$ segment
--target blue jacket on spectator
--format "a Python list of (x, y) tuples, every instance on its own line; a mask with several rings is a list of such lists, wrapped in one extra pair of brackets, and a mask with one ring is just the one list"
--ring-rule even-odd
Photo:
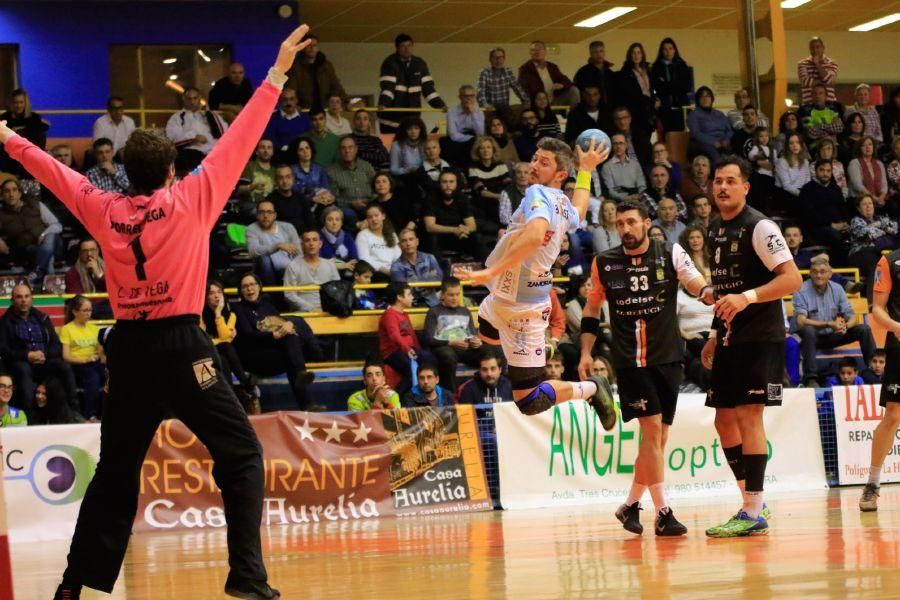
[(329, 190), (330, 186), (326, 170), (321, 166), (315, 163), (311, 163), (309, 173), (304, 172), (298, 165), (291, 166), (295, 178), (294, 189), (299, 192), (305, 197), (311, 200), (319, 189)]
[(688, 124), (690, 131), (690, 136), (703, 144), (712, 145), (717, 141), (722, 140), (730, 140), (733, 134), (733, 130), (729, 121), (725, 114), (716, 109), (708, 110), (697, 108), (690, 113), (688, 117)]
[(331, 234), (323, 227), (321, 230), (322, 247), (319, 254), (321, 258), (331, 259), (336, 257), (345, 262), (358, 259), (358, 252), (353, 236), (342, 230), (335, 236)]
[[(27, 361), (28, 352), (34, 350), (41, 350), (47, 359), (62, 358), (62, 345), (49, 316), (33, 307), (25, 320), (16, 314), (10, 306), (2, 316), (2, 355), (5, 360), (16, 361)], [(29, 329), (33, 329), (31, 336), (38, 335), (41, 339), (41, 347), (30, 347), (24, 336)]]
[(311, 124), (309, 118), (303, 113), (298, 113), (298, 116), (291, 119), (285, 119), (280, 110), (273, 113), (267, 126), (263, 137), (267, 138), (272, 140), (276, 153), (280, 150), (286, 150), (291, 143), (298, 138), (311, 129)]
[(408, 282), (439, 281), (443, 280), (443, 272), (434, 255), (425, 252), (417, 251), (416, 264), (412, 265), (402, 256), (391, 264), (391, 279), (395, 281)]

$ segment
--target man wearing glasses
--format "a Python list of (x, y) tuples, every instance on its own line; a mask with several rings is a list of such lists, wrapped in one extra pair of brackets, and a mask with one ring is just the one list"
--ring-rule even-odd
[(124, 114), (124, 100), (118, 96), (110, 96), (107, 105), (107, 114), (103, 115), (96, 120), (93, 127), (93, 141), (103, 138), (111, 140), (113, 144), (113, 151), (116, 155), (124, 146), (129, 136), (135, 129), (135, 124), (133, 119)]

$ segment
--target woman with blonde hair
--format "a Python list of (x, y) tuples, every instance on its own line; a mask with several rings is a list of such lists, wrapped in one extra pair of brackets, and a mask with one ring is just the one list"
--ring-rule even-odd
[(500, 227), (499, 200), (501, 193), (505, 187), (513, 182), (508, 166), (499, 157), (500, 149), (495, 139), (490, 136), (481, 136), (476, 139), (472, 147), (471, 154), (472, 163), (468, 171), (468, 177), (471, 188), (480, 233), (487, 235), (496, 234)]
[[(7, 127), (42, 149), (46, 148), (46, 135), (49, 125), (42, 119), (38, 113), (33, 112), (28, 94), (24, 89), (16, 89), (11, 92), (7, 111), (0, 115), (0, 121), (7, 121)], [(0, 148), (0, 171), (6, 171), (19, 176), (26, 175), (25, 171), (18, 162), (9, 158), (4, 149)]]

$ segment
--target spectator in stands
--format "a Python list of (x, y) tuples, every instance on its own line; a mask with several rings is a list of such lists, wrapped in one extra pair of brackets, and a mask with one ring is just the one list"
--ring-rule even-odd
[(513, 175), (513, 181), (505, 186), (500, 194), (499, 203), (499, 221), (502, 228), (506, 228), (510, 222), (512, 214), (517, 210), (521, 202), (530, 183), (530, 163), (520, 162), (515, 164)]
[(849, 195), (849, 188), (843, 164), (838, 160), (837, 153), (837, 147), (835, 141), (830, 138), (822, 138), (816, 146), (816, 155), (815, 160), (811, 161), (810, 167), (812, 176), (815, 176), (815, 163), (819, 160), (824, 160), (831, 161), (832, 165), (832, 176), (835, 182), (841, 190), (843, 196), (846, 200)]
[(611, 134), (621, 134), (625, 136), (627, 144), (627, 154), (629, 158), (634, 159), (642, 164), (648, 164), (650, 151), (649, 136), (639, 135), (634, 131), (632, 114), (630, 110), (623, 106), (613, 109), (613, 126)]
[(450, 389), (456, 389), (456, 369), (459, 362), (477, 368), (480, 362), (482, 341), (478, 336), (471, 313), (463, 304), (461, 283), (458, 279), (451, 277), (442, 281), (440, 304), (430, 307), (426, 315), (424, 340), (426, 345), (436, 358), (441, 381)]
[(352, 271), (356, 263), (358, 256), (354, 238), (348, 232), (343, 229), (343, 212), (337, 206), (328, 206), (322, 212), (321, 219), (323, 226), (320, 231), (323, 246), (319, 253), (323, 258), (334, 259), (339, 271), (348, 270)]
[(476, 102), (476, 89), (470, 85), (464, 85), (459, 88), (459, 104), (448, 111), (447, 116), (447, 134), (449, 139), (448, 146), (449, 154), (455, 164), (464, 164), (467, 156), (471, 151), (475, 139), (485, 135), (485, 116)]
[(706, 86), (701, 86), (696, 93), (697, 107), (690, 114), (688, 118), (688, 125), (690, 132), (689, 153), (693, 156), (700, 154), (706, 155), (711, 161), (717, 160), (720, 154), (730, 149), (730, 141), (734, 131), (726, 116), (718, 110), (713, 107), (714, 95), (711, 89)]
[(875, 106), (870, 104), (870, 86), (865, 83), (861, 83), (855, 87), (855, 102), (850, 111), (857, 112), (862, 115), (866, 125), (865, 128), (866, 134), (874, 138), (879, 147), (885, 139), (882, 132), (880, 116)]
[[(445, 109), (446, 105), (437, 90), (427, 64), (422, 58), (413, 55), (414, 43), (410, 35), (402, 33), (395, 37), (395, 52), (383, 60), (380, 70), (380, 95), (378, 101), (379, 107), (390, 108), (419, 108), (423, 97), (434, 109)], [(379, 114), (382, 133), (395, 133), (400, 126), (400, 117), (419, 118), (421, 113), (415, 112), (392, 113), (384, 111)], [(421, 132), (424, 136), (424, 127)]]
[(491, 237), (495, 236), (501, 225), (499, 214), (499, 201), (500, 195), (504, 188), (513, 182), (508, 166), (499, 159), (499, 148), (493, 138), (488, 136), (482, 136), (476, 140), (470, 152), (471, 164), (468, 171), (468, 177), (473, 199), (478, 200), (475, 204), (478, 209), (478, 233)]
[(12, 378), (7, 373), (0, 373), (0, 428), (18, 426), (28, 426), (28, 420), (25, 411), (10, 405), (13, 396), (14, 386)]
[(249, 161), (241, 176), (237, 191), (240, 202), (240, 210), (243, 215), (255, 214), (256, 204), (274, 191), (275, 183), (275, 172), (272, 162), (274, 154), (274, 146), (272, 140), (263, 137), (258, 143), (254, 153), (253, 159)]
[(865, 194), (857, 200), (858, 215), (853, 217), (849, 225), (850, 240), (849, 255), (849, 264), (859, 269), (860, 274), (867, 284), (867, 297), (871, 298), (871, 292), (874, 281), (874, 273), (877, 262), (881, 256), (883, 251), (892, 251), (897, 245), (898, 223), (886, 215), (876, 215), (874, 200), (871, 195)]
[(370, 114), (364, 109), (357, 109), (354, 114), (353, 126), (351, 135), (357, 146), (359, 158), (371, 164), (376, 169), (381, 170), (389, 168), (389, 154), (383, 143), (379, 137), (372, 135)]
[[(321, 193), (322, 188), (310, 182), (315, 177), (306, 177), (298, 181), (295, 176), (295, 172), (301, 176), (308, 175), (314, 175), (314, 173), (304, 173), (302, 164), (291, 167), (287, 165), (280, 165), (275, 168), (276, 189), (266, 198), (274, 206), (275, 212), (282, 222), (290, 224), (297, 232), (316, 226), (313, 212), (314, 204), (311, 198), (318, 193), (328, 194), (327, 190)], [(300, 143), (305, 147), (307, 158), (311, 147), (307, 140)], [(307, 165), (319, 170), (320, 175), (324, 175), (324, 171), (317, 165)], [(259, 203), (256, 210), (259, 218)]]
[(857, 112), (850, 112), (845, 118), (844, 132), (840, 139), (839, 152), (839, 159), (847, 166), (858, 154), (858, 146), (867, 133), (866, 128), (866, 123), (863, 116)]
[(39, 286), (46, 274), (54, 272), (54, 257), (62, 254), (62, 241), (60, 237), (62, 227), (58, 220), (44, 204), (32, 198), (23, 196), (19, 182), (14, 179), (9, 179), (0, 184), (0, 195), (3, 205), (0, 209), (0, 228), (4, 233), (9, 255), (18, 264), (25, 266), (31, 270), (28, 276), (29, 283)]
[(750, 179), (751, 186), (748, 201), (752, 207), (767, 215), (771, 212), (770, 208), (775, 191), (775, 179), (774, 175), (775, 151), (771, 141), (770, 131), (764, 127), (756, 127), (751, 140), (747, 157), (753, 168)]
[(538, 127), (539, 122), (536, 112), (532, 109), (528, 108), (523, 111), (520, 118), (520, 135), (513, 140), (520, 160), (526, 162), (530, 162), (537, 149), (537, 144), (541, 136)]
[(327, 105), (326, 124), (327, 130), (337, 136), (348, 135), (352, 133), (352, 129), (349, 121), (343, 116), (344, 106), (342, 96), (337, 94), (332, 94), (328, 99)]
[(658, 225), (652, 225), (649, 229), (647, 234), (650, 239), (654, 241), (665, 242), (667, 241), (666, 235), (662, 228)]
[(804, 127), (810, 143), (829, 137), (835, 137), (843, 131), (843, 106), (836, 102), (827, 102), (827, 90), (824, 83), (818, 83), (813, 86), (813, 99), (811, 103), (801, 106), (797, 115)]
[(690, 257), (698, 271), (705, 277), (708, 282), (711, 281), (711, 276), (710, 259), (706, 242), (707, 231), (703, 226), (692, 224), (685, 227), (678, 239), (678, 243)]
[(90, 422), (100, 421), (102, 390), (106, 382), (106, 358), (102, 346), (99, 341), (99, 328), (91, 322), (92, 310), (91, 301), (78, 293), (65, 304), (65, 325), (60, 329), (59, 336), (62, 347), (62, 358), (71, 367), (77, 384), (83, 391), (83, 401), (80, 413)]
[(650, 70), (651, 78), (651, 86), (655, 91), (660, 103), (658, 113), (663, 126), (663, 131), (683, 131), (685, 124), (683, 107), (690, 104), (689, 94), (693, 91), (693, 78), (692, 69), (681, 57), (676, 44), (672, 38), (666, 37), (660, 43), (657, 56)]
[(77, 411), (72, 409), (66, 402), (66, 394), (64, 385), (54, 377), (48, 377), (44, 383), (40, 383), (35, 387), (34, 400), (34, 406), (28, 418), (29, 425), (48, 425), (85, 423), (85, 419)]
[(513, 113), (510, 107), (510, 88), (514, 91), (521, 104), (527, 107), (530, 102), (530, 96), (522, 87), (509, 67), (505, 66), (506, 54), (504, 49), (499, 47), (489, 50), (489, 66), (481, 69), (478, 78), (476, 97), (478, 105), (493, 107), (497, 114), (508, 123), (512, 120)]
[(399, 408), (401, 403), (398, 393), (390, 388), (386, 383), (383, 364), (379, 362), (367, 362), (363, 368), (364, 389), (353, 393), (347, 400), (347, 410), (352, 411), (377, 410)]
[[(443, 280), (443, 272), (435, 256), (418, 250), (419, 240), (414, 229), (402, 229), (399, 235), (399, 245), (402, 255), (391, 264), (390, 272), (391, 280), (399, 282), (437, 282)], [(438, 296), (433, 289), (423, 288), (415, 288), (414, 293), (414, 298), (423, 302), (430, 306), (436, 305), (439, 301)]]
[(815, 164), (815, 178), (804, 184), (799, 193), (798, 204), (800, 219), (804, 230), (815, 243), (827, 246), (829, 255), (838, 266), (847, 265), (847, 238), (850, 228), (849, 218), (844, 198), (839, 188), (833, 179), (831, 162), (820, 160)]
[(637, 160), (629, 158), (627, 154), (627, 142), (625, 136), (621, 134), (614, 134), (611, 139), (613, 156), (601, 166), (601, 175), (607, 195), (619, 202), (627, 200), (634, 201), (639, 201), (640, 195), (647, 187), (643, 171)]
[(664, 142), (655, 142), (652, 147), (652, 165), (660, 165), (665, 167), (669, 174), (669, 185), (674, 190), (681, 190), (682, 176), (681, 166), (676, 162), (672, 162), (669, 158), (667, 147)]
[(838, 63), (825, 55), (825, 46), (820, 37), (812, 37), (809, 42), (810, 56), (799, 61), (797, 65), (798, 78), (801, 86), (801, 104), (808, 104), (812, 102), (813, 96), (813, 88), (816, 83), (821, 83), (826, 86), (827, 100), (831, 102), (836, 101), (835, 88), (839, 70)]
[[(650, 132), (655, 128), (655, 111), (659, 104), (650, 71), (650, 67), (642, 44), (636, 42), (629, 45), (621, 69), (617, 72), (616, 89), (616, 102), (628, 108), (632, 117), (632, 130), (634, 138), (640, 138), (642, 146), (649, 147)], [(648, 156), (639, 154), (638, 158), (643, 162)]]
[(697, 225), (707, 230), (709, 229), (712, 212), (712, 207), (707, 197), (701, 194), (699, 194), (689, 201), (694, 219), (689, 223), (692, 225)]
[(285, 87), (279, 97), (278, 110), (273, 113), (262, 137), (272, 140), (279, 162), (288, 163), (293, 162), (293, 157), (289, 155), (289, 149), (294, 141), (311, 129), (311, 124), (309, 118), (299, 111), (297, 93), (289, 87)]
[(797, 133), (792, 133), (787, 136), (784, 152), (778, 156), (775, 163), (776, 203), (777, 209), (796, 216), (802, 208), (798, 202), (801, 188), (810, 181), (810, 170), (807, 150), (801, 136)]
[(705, 196), (711, 204), (713, 201), (712, 193), (711, 166), (710, 159), (706, 156), (701, 154), (694, 157), (691, 166), (691, 171), (688, 177), (683, 179), (680, 192), (683, 198), (689, 198), (701, 195)]
[(166, 126), (166, 136), (173, 141), (178, 152), (176, 163), (176, 172), (185, 174), (195, 168), (212, 149), (229, 126), (214, 112), (204, 107), (202, 95), (197, 88), (188, 86), (182, 94), (183, 109), (170, 116)]
[(522, 88), (532, 99), (540, 92), (545, 92), (548, 96), (553, 98), (553, 103), (562, 105), (573, 106), (579, 101), (578, 89), (574, 87), (572, 81), (562, 73), (557, 65), (546, 60), (546, 47), (543, 41), (533, 41), (529, 47), (530, 55), (530, 60), (520, 66), (518, 72), (518, 79)]
[(866, 384), (881, 384), (883, 380), (886, 363), (886, 352), (882, 349), (878, 349), (873, 354), (871, 359), (868, 364), (867, 368), (860, 373), (860, 376)]
[(740, 126), (735, 128), (730, 143), (732, 153), (747, 159), (750, 151), (754, 145), (754, 135), (758, 126), (758, 115), (756, 107), (751, 104), (747, 104), (742, 111), (742, 121)]
[(617, 390), (616, 375), (613, 367), (609, 359), (601, 355), (595, 355), (592, 365), (592, 375), (599, 375), (605, 377), (612, 387), (614, 394)]
[(400, 257), (401, 252), (393, 224), (386, 217), (386, 212), (380, 204), (372, 203), (366, 209), (366, 228), (360, 230), (356, 237), (356, 245), (359, 259), (368, 262), (376, 271), (379, 280), (384, 281), (391, 277), (391, 264)]
[(69, 365), (63, 360), (61, 343), (49, 316), (33, 306), (32, 290), (26, 283), (20, 283), (13, 288), (11, 299), (11, 306), (0, 318), (2, 322), (2, 354), (4, 363), (16, 383), (16, 405), (28, 412), (33, 408), (35, 384), (53, 376), (65, 383), (66, 403), (77, 412), (76, 386), (74, 375)]
[(714, 307), (705, 304), (695, 297), (688, 294), (683, 286), (679, 286), (677, 293), (677, 307), (676, 311), (680, 333), (685, 343), (684, 360), (685, 374), (688, 380), (698, 386), (703, 390), (707, 390), (711, 382), (711, 372), (703, 363), (701, 359), (702, 349), (709, 337), (714, 317)]
[(885, 165), (879, 160), (875, 154), (876, 147), (874, 138), (866, 134), (861, 140), (858, 146), (857, 156), (848, 164), (849, 193), (851, 198), (859, 198), (866, 194), (871, 195), (877, 208), (885, 207), (888, 191), (888, 186)]
[(653, 225), (660, 227), (664, 232), (666, 237), (666, 241), (670, 244), (675, 244), (682, 233), (685, 229), (685, 224), (677, 219), (678, 209), (675, 200), (669, 197), (663, 197), (658, 204), (658, 213), (657, 218), (652, 221)]
[(548, 356), (545, 362), (544, 373), (544, 378), (547, 380), (563, 380), (565, 369), (562, 358), (554, 354), (553, 356)]
[(339, 157), (332, 165), (327, 168), (327, 173), (337, 205), (344, 211), (344, 223), (349, 227), (355, 227), (358, 212), (361, 215), (372, 196), (372, 185), (375, 175), (375, 171), (371, 164), (359, 158), (355, 137), (351, 136), (342, 136), (339, 145)]
[[(743, 108), (752, 102), (748, 88), (740, 88), (734, 93), (735, 108), (729, 110), (726, 115), (730, 123), (735, 130), (742, 126), (743, 114)], [(765, 127), (769, 127), (769, 123), (768, 119), (761, 110), (757, 109), (758, 121), (759, 125)]]
[(426, 363), (421, 363), (417, 369), (417, 384), (405, 394), (402, 400), (402, 407), (440, 407), (454, 404), (453, 393), (440, 385), (440, 380), (436, 366)]
[(779, 119), (779, 133), (775, 138), (773, 142), (773, 147), (777, 156), (779, 156), (785, 151), (787, 137), (794, 133), (800, 134), (801, 138), (805, 136), (805, 131), (796, 113), (791, 111), (786, 111)]
[(430, 138), (425, 143), (423, 149), (424, 158), (422, 164), (416, 174), (416, 180), (419, 191), (419, 199), (437, 191), (440, 174), (446, 169), (451, 169), (450, 164), (441, 157), (441, 147), (438, 139)]
[(318, 358), (318, 348), (309, 325), (300, 317), (281, 317), (278, 310), (269, 300), (262, 296), (262, 282), (254, 273), (248, 273), (240, 279), (240, 302), (232, 307), (236, 320), (237, 333), (234, 341), (241, 363), (248, 372), (263, 376), (269, 376), (286, 373), (299, 408), (310, 410), (320, 408), (310, 403), (308, 396), (308, 387), (314, 379), (314, 373), (306, 369), (307, 356), (314, 360)]
[(295, 227), (289, 223), (277, 220), (277, 213), (274, 203), (270, 200), (263, 200), (257, 204), (257, 222), (249, 225), (246, 231), (247, 246), (249, 255), (255, 262), (256, 270), (262, 280), (267, 285), (276, 285), (282, 281), (285, 269), (293, 257), (300, 253), (300, 240)]
[(314, 34), (308, 34), (307, 38), (313, 42), (296, 56), (294, 63), (288, 72), (288, 80), (284, 87), (295, 90), (300, 106), (307, 108), (311, 108), (315, 106), (323, 107), (327, 105), (329, 97), (336, 95), (343, 98), (346, 94), (339, 78), (333, 65), (319, 49), (319, 38)]
[[(9, 95), (8, 110), (0, 115), (0, 121), (6, 121), (8, 127), (43, 150), (46, 146), (46, 133), (50, 126), (37, 113), (33, 112), (28, 94), (24, 89), (14, 89)], [(10, 159), (4, 148), (0, 148), (0, 171), (6, 171), (15, 175), (22, 176), (26, 174), (25, 170), (18, 162)]]
[(228, 74), (215, 82), (209, 94), (209, 107), (213, 110), (221, 111), (225, 120), (231, 123), (250, 99), (253, 93), (254, 87), (250, 79), (246, 77), (244, 65), (238, 62), (233, 62), (228, 69)]
[(393, 175), (400, 177), (414, 173), (423, 163), (423, 149), (426, 138), (424, 121), (417, 117), (404, 117), (400, 122), (399, 130), (390, 150), (390, 170)]
[(900, 135), (894, 137), (890, 145), (891, 153), (885, 160), (890, 161), (886, 168), (886, 175), (888, 182), (889, 199), (896, 204), (900, 201)]
[(802, 248), (804, 239), (801, 227), (795, 223), (788, 223), (782, 226), (782, 229), (785, 242), (793, 257), (793, 258), (799, 269), (808, 269), (813, 255), (812, 253)]
[[(222, 283), (211, 279), (207, 284), (205, 301), (200, 320), (200, 328), (208, 334), (218, 353), (223, 377), (233, 388), (248, 414), (259, 414), (261, 410), (259, 399), (260, 392), (253, 377), (246, 372), (233, 343), (237, 335), (237, 315), (231, 309), (227, 300)], [(239, 384), (232, 384), (235, 379)]]
[(609, 110), (605, 104), (605, 100), (601, 95), (600, 88), (595, 85), (590, 85), (581, 90), (581, 100), (579, 104), (569, 111), (564, 139), (571, 146), (580, 133), (588, 129), (594, 129), (608, 130), (610, 126), (608, 119)]
[(541, 89), (532, 98), (532, 107), (538, 119), (537, 129), (539, 133), (540, 137), (548, 137), (561, 138), (561, 130), (558, 118), (552, 109), (550, 95)]
[(379, 351), (382, 360), (405, 379), (401, 385), (407, 390), (414, 378), (411, 366), (413, 360), (424, 362), (434, 362), (434, 358), (429, 350), (422, 348), (407, 312), (412, 307), (413, 299), (412, 288), (405, 282), (391, 282), (386, 289), (385, 298), (388, 305), (378, 323)]
[(78, 257), (74, 265), (66, 272), (65, 281), (65, 289), (67, 294), (86, 294), (101, 293), (106, 291), (105, 266), (103, 259), (100, 255), (99, 245), (93, 238), (85, 238), (79, 244)]
[(311, 120), (312, 128), (307, 134), (307, 138), (312, 141), (314, 148), (314, 162), (325, 169), (333, 163), (338, 152), (339, 141), (339, 137), (326, 127), (327, 120), (326, 112), (322, 108), (318, 107), (310, 110), (309, 116)]
[(600, 40), (589, 42), (589, 57), (587, 63), (579, 68), (573, 79), (574, 84), (581, 92), (589, 86), (595, 86), (600, 90), (602, 99), (609, 103), (612, 99), (615, 75), (612, 70), (613, 64), (606, 59), (605, 44)]
[[(314, 285), (321, 285), (330, 281), (335, 281), (341, 279), (333, 259), (321, 258), (320, 253), (322, 243), (319, 231), (315, 229), (309, 229), (304, 231), (301, 237), (302, 253), (292, 259), (285, 270), (284, 277), (284, 287)], [(322, 308), (319, 291), (285, 291), (285, 298), (293, 310), (304, 312), (320, 312)]]
[(104, 138), (112, 141), (114, 153), (118, 153), (124, 146), (129, 136), (135, 129), (135, 124), (132, 118), (124, 114), (124, 99), (118, 96), (111, 96), (107, 103), (107, 113), (96, 120), (93, 125), (93, 134), (92, 139), (95, 141)]
[(506, 123), (501, 117), (495, 115), (487, 118), (488, 130), (488, 134), (497, 144), (499, 148), (499, 152), (498, 156), (500, 160), (508, 165), (512, 165), (518, 161), (518, 153), (513, 142)]
[(891, 92), (888, 101), (883, 104), (882, 111), (881, 130), (886, 143), (900, 136), (900, 87), (896, 87)]
[(856, 324), (857, 318), (843, 288), (830, 280), (832, 273), (831, 265), (823, 258), (817, 257), (812, 260), (809, 279), (805, 280), (799, 290), (793, 294), (793, 304), (796, 321), (796, 333), (800, 336), (804, 382), (808, 387), (813, 383), (817, 384), (818, 372), (816, 357), (816, 349), (830, 349), (853, 342), (859, 342), (864, 361), (868, 363), (877, 348), (870, 327), (864, 323)]
[(838, 375), (829, 377), (827, 383), (827, 387), (850, 386), (864, 385), (865, 381), (859, 376), (857, 363), (855, 358), (847, 356), (840, 359), (838, 366)]
[[(580, 344), (581, 321), (588, 294), (592, 286), (590, 278), (583, 275), (575, 275), (570, 278), (565, 300), (565, 332), (560, 339), (556, 348), (557, 354), (562, 356), (566, 380), (573, 381), (578, 381), (577, 365), (580, 358), (581, 342)], [(594, 347), (598, 348), (608, 347), (611, 340), (608, 319), (608, 304), (604, 303), (601, 307), (599, 318), (599, 333)]]
[[(359, 309), (370, 310), (384, 307), (384, 303), (379, 301), (374, 290), (369, 289), (365, 290), (359, 289), (355, 289), (354, 310)], [(367, 285), (372, 284), (372, 279), (375, 274), (374, 268), (367, 262), (363, 260), (357, 260), (353, 270), (354, 286)]]
[[(396, 185), (394, 180), (389, 173), (378, 173), (373, 180), (374, 199), (370, 202), (381, 206), (387, 218), (396, 230), (401, 229), (416, 229), (416, 212), (407, 194), (397, 193), (395, 189)], [(365, 220), (360, 225), (360, 229), (365, 227)]]
[(601, 203), (600, 216), (601, 221), (597, 227), (593, 230), (593, 247), (596, 254), (598, 254), (621, 244), (621, 241), (616, 224), (616, 201), (610, 198), (604, 198)]
[(93, 142), (92, 147), (96, 164), (85, 172), (85, 175), (94, 186), (102, 190), (113, 193), (124, 194), (128, 191), (130, 184), (123, 164), (114, 161), (114, 147), (112, 141), (106, 138), (99, 138)]
[(60, 163), (75, 170), (79, 170), (74, 158), (72, 148), (67, 144), (57, 144), (50, 149), (50, 154)]
[(434, 251), (439, 255), (451, 251), (472, 256), (475, 260), (482, 261), (487, 257), (487, 252), (476, 233), (477, 227), (470, 201), (458, 188), (458, 179), (455, 172), (448, 170), (441, 174), (439, 182), (439, 191), (427, 200), (423, 213), (425, 228), (432, 238)]
[(502, 373), (501, 358), (495, 351), (486, 349), (481, 356), (477, 373), (468, 381), (459, 386), (456, 393), (456, 404), (491, 404), (513, 400), (512, 385), (509, 379)]
[(688, 212), (687, 208), (680, 194), (670, 185), (669, 172), (663, 165), (655, 165), (649, 170), (650, 180), (650, 186), (641, 193), (639, 200), (647, 209), (650, 220), (657, 218), (658, 208), (658, 204), (662, 198), (666, 197), (671, 198), (675, 201), (677, 209), (677, 218), (683, 221), (687, 220)]

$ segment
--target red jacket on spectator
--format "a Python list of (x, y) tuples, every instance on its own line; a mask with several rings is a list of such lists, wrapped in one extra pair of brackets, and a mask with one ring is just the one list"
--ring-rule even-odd
[[(540, 91), (544, 91), (544, 85), (537, 71), (537, 69), (533, 61), (530, 60), (519, 67), (518, 75), (518, 79), (524, 90), (533, 98), (536, 93)], [(573, 85), (572, 81), (562, 73), (557, 65), (547, 60), (546, 65), (547, 69), (553, 83), (559, 83), (563, 85), (562, 89), (549, 93), (552, 102), (553, 94), (558, 94), (567, 90)]]
[(412, 348), (419, 348), (420, 345), (409, 316), (405, 313), (397, 310), (392, 307), (388, 307), (379, 321), (378, 331), (380, 356), (385, 358), (398, 351), (406, 353)]

